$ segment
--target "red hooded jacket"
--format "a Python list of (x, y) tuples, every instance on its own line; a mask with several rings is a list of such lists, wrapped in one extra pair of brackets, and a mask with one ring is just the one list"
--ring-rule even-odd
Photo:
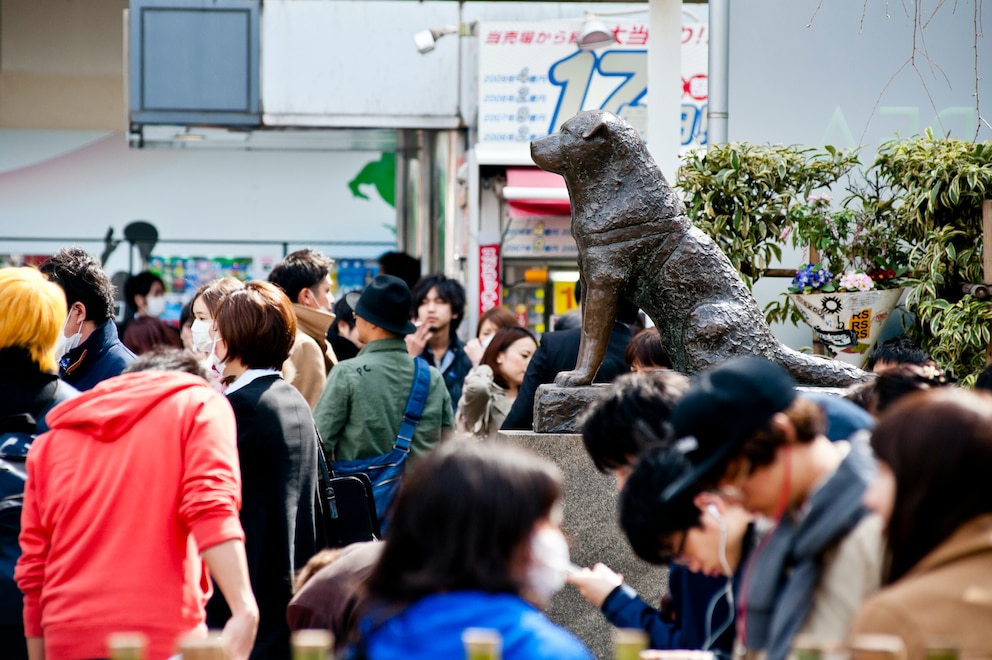
[(198, 552), (225, 541), (244, 538), (238, 515), (242, 499), (234, 415), (228, 402), (201, 378), (178, 372), (147, 371), (113, 377), (48, 413), (49, 432), (37, 437), (29, 452), (20, 544), (23, 551), (14, 575), (25, 597), (24, 616), (27, 637), (44, 637), (47, 657), (64, 659), (107, 657), (106, 638), (110, 632), (139, 631), (149, 636), (148, 660), (163, 659), (174, 653), (178, 635), (203, 628), (210, 583)]

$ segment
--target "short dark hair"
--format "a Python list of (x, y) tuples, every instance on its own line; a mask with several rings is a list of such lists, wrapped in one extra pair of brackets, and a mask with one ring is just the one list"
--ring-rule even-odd
[(327, 277), (333, 265), (334, 261), (319, 252), (306, 248), (291, 253), (274, 266), (268, 277), (268, 281), (278, 285), (286, 294), (292, 303), (297, 303), (300, 292), (304, 289), (316, 286)]
[(877, 363), (906, 364), (922, 365), (933, 358), (909, 338), (903, 335), (889, 340), (877, 346), (872, 352), (866, 366), (867, 371), (871, 371)]
[(530, 331), (519, 326), (501, 328), (493, 337), (480, 359), (480, 364), (485, 364), (492, 369), (494, 382), (502, 388), (507, 389), (509, 385), (504, 376), (497, 361), (499, 354), (505, 352), (512, 344), (521, 339), (528, 338), (537, 343), (536, 339)]
[(280, 369), (290, 353), (295, 339), (297, 325), (293, 307), (285, 293), (274, 284), (263, 281), (249, 281), (241, 288), (226, 295), (221, 302), (214, 320), (217, 330), (227, 349), (227, 359), (238, 358), (247, 368), (261, 368)]
[(338, 329), (338, 323), (342, 322), (346, 323), (349, 329), (354, 329), (357, 322), (353, 307), (349, 303), (347, 299), (349, 295), (341, 295), (335, 302), (333, 306), (332, 311), (335, 316), (335, 321), (329, 329), (335, 334), (339, 334)]
[(666, 500), (663, 495), (667, 487), (692, 471), (692, 464), (675, 448), (659, 446), (648, 449), (641, 456), (620, 494), (620, 525), (636, 555), (647, 562), (655, 564), (669, 564), (676, 550), (667, 542), (672, 535), (700, 525), (701, 513), (693, 501), (700, 490), (692, 488), (682, 489)]
[(549, 516), (562, 495), (560, 471), (553, 464), (524, 449), (502, 441), (479, 442), (454, 439), (441, 444), (408, 472), (396, 497), (394, 513), (381, 558), (369, 579), (369, 591), (375, 600), (402, 605), (433, 593), (472, 590), (494, 593), (521, 593), (523, 585), (513, 566), (536, 524)]
[(688, 379), (677, 372), (654, 372), (645, 374), (622, 374), (610, 384), (605, 395), (589, 405), (578, 420), (584, 444), (596, 468), (603, 473), (628, 465), (630, 456), (636, 456), (648, 446), (656, 442), (669, 442), (673, 433), (669, 421), (670, 413), (689, 385)]
[(129, 309), (133, 312), (137, 312), (137, 305), (135, 299), (136, 295), (147, 296), (153, 284), (157, 282), (162, 285), (164, 291), (164, 281), (157, 275), (149, 271), (145, 271), (129, 276), (124, 285), (124, 291), (125, 301)]
[(451, 332), (455, 333), (463, 318), (466, 299), (464, 289), (460, 283), (441, 274), (434, 274), (421, 277), (411, 290), (412, 296), (411, 317), (416, 318), (420, 306), (433, 288), (436, 292), (437, 297), (450, 305), (452, 310), (452, 319), (450, 325)]
[(177, 371), (192, 374), (207, 380), (209, 375), (202, 362), (193, 355), (180, 349), (158, 346), (142, 354), (124, 369), (122, 373), (131, 373), (145, 371)]
[(378, 260), (380, 269), (380, 274), (389, 274), (400, 278), (412, 289), (421, 276), (421, 264), (420, 260), (404, 252), (390, 251), (381, 255)]
[(934, 368), (928, 368), (906, 363), (902, 363), (887, 369), (878, 374), (874, 381), (874, 390), (869, 411), (877, 415), (892, 407), (897, 401), (910, 394), (919, 391), (948, 385), (944, 373)]
[(671, 358), (664, 346), (657, 328), (646, 328), (632, 337), (625, 351), (625, 362), (629, 368), (636, 362), (648, 367), (672, 368)]
[(987, 487), (988, 474), (992, 466), (992, 395), (955, 388), (939, 388), (906, 396), (882, 416), (871, 437), (871, 445), (878, 459), (887, 465), (895, 476), (896, 488), (894, 504), (887, 529), (889, 559), (884, 580), (887, 585), (897, 581), (966, 522), (978, 516), (992, 511), (992, 490)]
[(974, 390), (981, 390), (992, 391), (992, 365), (988, 365), (980, 372), (975, 381), (974, 386)]
[(63, 248), (39, 266), (39, 270), (64, 290), (68, 308), (77, 302), (85, 306), (86, 312), (86, 319), (100, 325), (114, 317), (114, 305), (115, 291), (110, 279), (97, 260), (80, 248)]

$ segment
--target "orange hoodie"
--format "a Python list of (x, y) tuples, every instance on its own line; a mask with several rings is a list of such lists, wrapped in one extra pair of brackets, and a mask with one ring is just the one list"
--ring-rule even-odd
[(57, 659), (107, 657), (106, 636), (114, 631), (140, 631), (149, 636), (149, 660), (173, 655), (178, 635), (202, 628), (210, 584), (198, 551), (228, 540), (245, 538), (237, 515), (242, 501), (234, 415), (227, 400), (201, 379), (186, 373), (150, 371), (117, 376), (54, 408), (46, 418), (51, 430), (37, 438), (29, 452), (20, 544), (23, 551), (14, 575), (23, 593), (26, 636), (45, 638), (47, 657)]

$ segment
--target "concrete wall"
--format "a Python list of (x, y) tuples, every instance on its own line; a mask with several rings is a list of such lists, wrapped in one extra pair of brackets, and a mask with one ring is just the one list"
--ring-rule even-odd
[[(667, 569), (650, 565), (638, 559), (631, 549), (617, 522), (617, 491), (613, 475), (603, 475), (595, 469), (578, 434), (540, 434), (518, 431), (503, 431), (500, 437), (530, 450), (554, 462), (564, 474), (564, 516), (563, 529), (570, 542), (572, 560), (576, 565), (590, 567), (600, 561), (625, 577), (626, 582), (635, 588), (648, 603), (657, 605), (667, 586)], [(547, 610), (548, 616), (580, 637), (598, 658), (607, 660), (613, 657), (612, 635), (614, 627), (606, 621), (601, 612), (586, 601), (574, 586), (568, 585), (552, 600)]]

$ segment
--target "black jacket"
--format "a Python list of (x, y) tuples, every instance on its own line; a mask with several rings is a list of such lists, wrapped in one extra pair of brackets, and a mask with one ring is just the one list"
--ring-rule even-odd
[(89, 390), (102, 381), (121, 374), (126, 367), (137, 358), (134, 353), (123, 344), (119, 338), (116, 323), (112, 319), (104, 322), (82, 343), (61, 357), (59, 361), (59, 374), (62, 379), (80, 391)]
[[(317, 488), (317, 435), (309, 406), (300, 393), (277, 375), (266, 375), (227, 395), (236, 417), (243, 500), (240, 518), (244, 529), (247, 560), (253, 591), (260, 610), (259, 630), (251, 657), (277, 660), (291, 657), (289, 631), (286, 614), (295, 575), (318, 550), (317, 517), (315, 507)], [(220, 629), (230, 616), (225, 600), (215, 593), (207, 608), (207, 627)]]
[[(539, 385), (553, 382), (559, 372), (572, 370), (576, 367), (581, 336), (581, 327), (568, 330), (547, 333), (542, 336), (541, 343), (531, 360), (515, 401), (501, 428), (509, 430), (530, 430), (533, 426), (533, 409), (536, 390)], [(595, 377), (594, 382), (609, 382), (619, 375), (630, 371), (624, 360), (626, 348), (632, 336), (627, 324), (616, 322), (612, 331), (604, 360)]]

